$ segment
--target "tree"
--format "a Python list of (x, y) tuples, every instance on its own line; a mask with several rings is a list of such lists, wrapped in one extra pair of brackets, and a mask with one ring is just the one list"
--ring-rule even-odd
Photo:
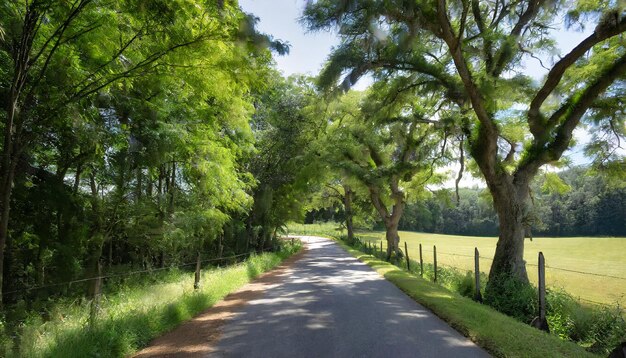
[(253, 193), (254, 205), (247, 218), (248, 245), (262, 250), (273, 245), (277, 232), (291, 219), (299, 219), (303, 216), (304, 199), (309, 190), (309, 183), (313, 182), (317, 174), (313, 168), (316, 164), (311, 160), (309, 148), (320, 132), (320, 121), (317, 94), (309, 79), (302, 77), (292, 77), (285, 79), (274, 73), (273, 79), (269, 81), (267, 90), (258, 94), (255, 103), (256, 110), (251, 123), (257, 150), (247, 158), (245, 167), (254, 176), (256, 183)]
[[(348, 72), (342, 84), (349, 87), (365, 73), (372, 72), (379, 77), (394, 77), (425, 93), (436, 93), (457, 106), (462, 121), (458, 124), (465, 132), (472, 159), (476, 162), (492, 196), (499, 220), (500, 234), (490, 274), (488, 291), (501, 295), (497, 283), (499, 277), (528, 281), (523, 255), (530, 201), (529, 184), (543, 165), (555, 163), (571, 144), (573, 131), (592, 107), (623, 98), (626, 51), (618, 36), (626, 30), (626, 19), (623, 6), (613, 1), (575, 2), (555, 2), (539, 0), (490, 1), (469, 1), (425, 0), (411, 2), (395, 1), (340, 1), (320, 0), (309, 4), (303, 17), (312, 31), (337, 26), (343, 41), (333, 52), (321, 76), (323, 85), (333, 86), (341, 75)], [(558, 16), (564, 16), (574, 25), (582, 26), (582, 20), (593, 20), (597, 25), (592, 33), (552, 65), (541, 84), (520, 72), (522, 60), (550, 51), (553, 43), (551, 29)], [(599, 120), (624, 122), (623, 110), (621, 106), (603, 106)]]
[(438, 159), (442, 159), (445, 152), (445, 139), (441, 148), (437, 147), (445, 132), (438, 132), (442, 137), (433, 135), (432, 126), (426, 118), (437, 114), (435, 110), (427, 106), (422, 106), (414, 100), (405, 103), (405, 95), (389, 101), (389, 93), (396, 94), (383, 84), (371, 90), (369, 97), (357, 92), (350, 92), (329, 109), (329, 122), (326, 135), (318, 145), (318, 149), (327, 165), (358, 182), (366, 188), (371, 202), (385, 226), (387, 246), (387, 259), (390, 260), (393, 254), (401, 258), (399, 243), (398, 226), (406, 204), (408, 190), (421, 186), (432, 178), (433, 167)]
[[(11, 199), (17, 178), (28, 184), (31, 173), (37, 173), (48, 182), (55, 181), (63, 196), (81, 197), (83, 181), (87, 181), (91, 214), (88, 250), (94, 260), (98, 260), (108, 236), (133, 220), (123, 216), (128, 199), (133, 193), (135, 208), (147, 208), (151, 198), (145, 201), (144, 192), (151, 187), (156, 168), (159, 172), (159, 195), (167, 193), (168, 213), (173, 214), (175, 197), (186, 185), (181, 185), (180, 175), (197, 190), (198, 198), (205, 199), (211, 193), (206, 210), (222, 205), (222, 210), (232, 210), (222, 198), (235, 194), (234, 207), (241, 203), (238, 197), (243, 184), (235, 163), (252, 138), (245, 138), (249, 105), (244, 98), (269, 64), (268, 46), (280, 52), (288, 50), (285, 45), (255, 31), (253, 17), (244, 14), (232, 0), (209, 4), (191, 1), (111, 2), (95, 0), (56, 1), (50, 0), (31, 0), (20, 2), (3, 2), (0, 6), (0, 88), (2, 106), (3, 141), (0, 156), (0, 281), (7, 276), (3, 259), (6, 246), (10, 246), (10, 211), (15, 202)], [(150, 142), (150, 129), (158, 128), (160, 137), (181, 134), (166, 131), (175, 127), (188, 133), (193, 147), (175, 146), (154, 166), (142, 145)], [(211, 156), (222, 159), (223, 171), (225, 182), (215, 181), (210, 184), (225, 185), (223, 193), (203, 183), (209, 176), (199, 179), (192, 172), (208, 174), (213, 168), (206, 164)], [(69, 228), (66, 224), (70, 216), (58, 210), (57, 224), (48, 226), (60, 232)], [(168, 128), (167, 119), (158, 116), (166, 112), (179, 122)], [(69, 173), (75, 173), (73, 188), (63, 187)], [(190, 119), (202, 122), (194, 129), (189, 129), (192, 125)], [(163, 79), (174, 72), (179, 78)], [(212, 83), (205, 78), (214, 78), (221, 83)], [(115, 215), (105, 215), (110, 208)]]

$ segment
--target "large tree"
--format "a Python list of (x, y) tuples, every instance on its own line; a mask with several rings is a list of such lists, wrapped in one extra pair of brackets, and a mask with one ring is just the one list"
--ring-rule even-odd
[(318, 149), (324, 161), (332, 170), (336, 170), (356, 181), (367, 190), (368, 196), (385, 227), (387, 246), (387, 260), (394, 254), (400, 257), (398, 226), (406, 204), (408, 191), (424, 185), (433, 177), (433, 168), (445, 155), (447, 132), (432, 130), (445, 122), (435, 123), (428, 118), (441, 114), (425, 100), (418, 101), (416, 96), (399, 95), (394, 88), (381, 82), (371, 90), (368, 96), (358, 92), (351, 92), (330, 105), (327, 115), (328, 119), (326, 134), (318, 145)]
[[(404, 1), (348, 0), (342, 1), (320, 0), (309, 3), (303, 18), (312, 30), (338, 27), (342, 42), (330, 55), (329, 62), (321, 76), (323, 85), (331, 87), (347, 72), (343, 85), (348, 88), (367, 72), (381, 78), (393, 77), (406, 83), (408, 88), (419, 88), (425, 93), (439, 93), (443, 101), (455, 103), (462, 119), (459, 124), (466, 134), (471, 156), (475, 160), (492, 196), (499, 219), (500, 234), (491, 270), (488, 291), (498, 294), (498, 277), (511, 277), (528, 282), (524, 258), (524, 239), (529, 217), (529, 184), (541, 166), (556, 162), (571, 145), (574, 130), (589, 111), (599, 107), (597, 121), (608, 123), (605, 127), (623, 127), (624, 76), (626, 72), (626, 49), (619, 35), (626, 31), (626, 19), (622, 1), (556, 1), (534, 0), (463, 1), (431, 0)], [(538, 61), (544, 66), (550, 64), (546, 57), (554, 48), (554, 27), (561, 26), (563, 17), (576, 28), (592, 21), (594, 29), (586, 38), (551, 64), (544, 78), (538, 83), (523, 71), (523, 60)]]

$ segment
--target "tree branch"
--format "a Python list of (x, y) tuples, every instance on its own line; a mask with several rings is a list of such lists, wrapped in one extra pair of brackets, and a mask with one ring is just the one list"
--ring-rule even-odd
[[(472, 0), (472, 12), (481, 36), (483, 39), (483, 52), (485, 56), (487, 72), (491, 72), (493, 65), (493, 59), (492, 48), (493, 44), (487, 35), (487, 30), (483, 21), (479, 5), (479, 0)], [(496, 12), (494, 9), (494, 14)]]
[(547, 129), (544, 121), (540, 113), (540, 108), (547, 98), (554, 90), (560, 82), (566, 70), (594, 46), (602, 41), (626, 31), (626, 16), (613, 26), (603, 28), (598, 32), (598, 28), (590, 35), (573, 49), (565, 56), (555, 64), (548, 74), (545, 83), (537, 93), (531, 102), (528, 112), (528, 122), (531, 132), (536, 139), (542, 137)]
[(459, 185), (462, 178), (465, 165), (464, 148), (464, 140), (462, 135), (461, 137), (459, 147), (460, 154), (459, 159), (460, 168), (457, 177), (455, 181), (455, 190), (457, 202), (457, 206), (460, 204)]
[(573, 132), (582, 117), (600, 95), (618, 78), (626, 73), (626, 54), (617, 60), (610, 68), (590, 85), (582, 91), (572, 95), (560, 109), (555, 112), (549, 120), (550, 123), (561, 123), (557, 129), (554, 139), (546, 147), (544, 141), (535, 141), (530, 153), (537, 153), (528, 157), (520, 166), (516, 173), (516, 177), (528, 177), (534, 174), (539, 168), (542, 165), (559, 159), (564, 151), (569, 147)]
[(517, 41), (517, 38), (521, 35), (522, 31), (536, 15), (539, 8), (545, 0), (529, 0), (528, 6), (524, 12), (519, 18), (516, 24), (502, 46), (496, 54), (496, 62), (491, 72), (492, 77), (499, 77), (504, 69), (507, 63), (513, 58), (514, 54), (513, 47)]

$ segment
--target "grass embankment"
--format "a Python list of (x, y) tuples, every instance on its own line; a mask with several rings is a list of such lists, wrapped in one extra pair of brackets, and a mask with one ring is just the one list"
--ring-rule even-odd
[(393, 283), (416, 301), (425, 306), (460, 332), (494, 355), (500, 357), (596, 357), (573, 343), (562, 340), (555, 336), (545, 333), (504, 315), (485, 305), (479, 304), (454, 292), (415, 276), (391, 264), (359, 251), (339, 242), (342, 247), (351, 254), (374, 269), (388, 280)]
[(33, 357), (123, 357), (131, 354), (148, 344), (150, 340), (166, 332), (210, 307), (260, 274), (277, 266), (286, 258), (300, 250), (301, 244), (297, 242), (294, 246), (287, 242), (281, 252), (256, 255), (241, 263), (228, 267), (203, 270), (199, 290), (193, 290), (194, 272), (179, 272), (168, 275), (167, 282), (143, 287), (126, 287), (118, 292), (103, 297), (100, 312), (95, 326), (88, 326), (89, 312), (89, 303), (59, 305), (49, 314), (53, 317), (44, 323), (40, 317), (33, 315), (23, 323), (18, 340), (12, 348), (6, 347), (4, 352), (0, 351), (0, 356)]

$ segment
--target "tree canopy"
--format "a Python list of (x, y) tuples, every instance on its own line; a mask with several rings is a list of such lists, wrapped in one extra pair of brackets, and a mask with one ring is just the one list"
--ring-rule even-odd
[[(348, 88), (366, 73), (372, 73), (375, 79), (392, 81), (412, 90), (419, 89), (422, 96), (437, 95), (441, 105), (455, 112), (457, 127), (463, 131), (470, 155), (488, 185), (498, 217), (500, 237), (491, 270), (489, 291), (497, 291), (495, 277), (513, 277), (527, 282), (523, 250), (530, 214), (530, 183), (542, 166), (556, 163), (571, 145), (574, 131), (584, 119), (596, 123), (598, 129), (620, 128), (610, 132), (618, 138), (623, 135), (623, 95), (626, 55), (623, 41), (619, 35), (626, 31), (626, 16), (623, 4), (611, 1), (577, 2), (530, 0), (506, 1), (464, 1), (428, 0), (411, 2), (397, 1), (336, 1), (321, 0), (309, 3), (303, 18), (311, 30), (337, 28), (342, 42), (331, 54), (327, 65), (320, 75), (320, 85), (324, 88)], [(582, 41), (552, 64), (544, 78), (539, 83), (522, 71), (522, 60), (538, 58), (554, 48), (554, 34), (551, 29), (559, 19), (555, 14), (566, 18), (573, 28), (593, 21), (595, 29)], [(590, 147), (590, 151), (610, 158), (610, 142)]]

